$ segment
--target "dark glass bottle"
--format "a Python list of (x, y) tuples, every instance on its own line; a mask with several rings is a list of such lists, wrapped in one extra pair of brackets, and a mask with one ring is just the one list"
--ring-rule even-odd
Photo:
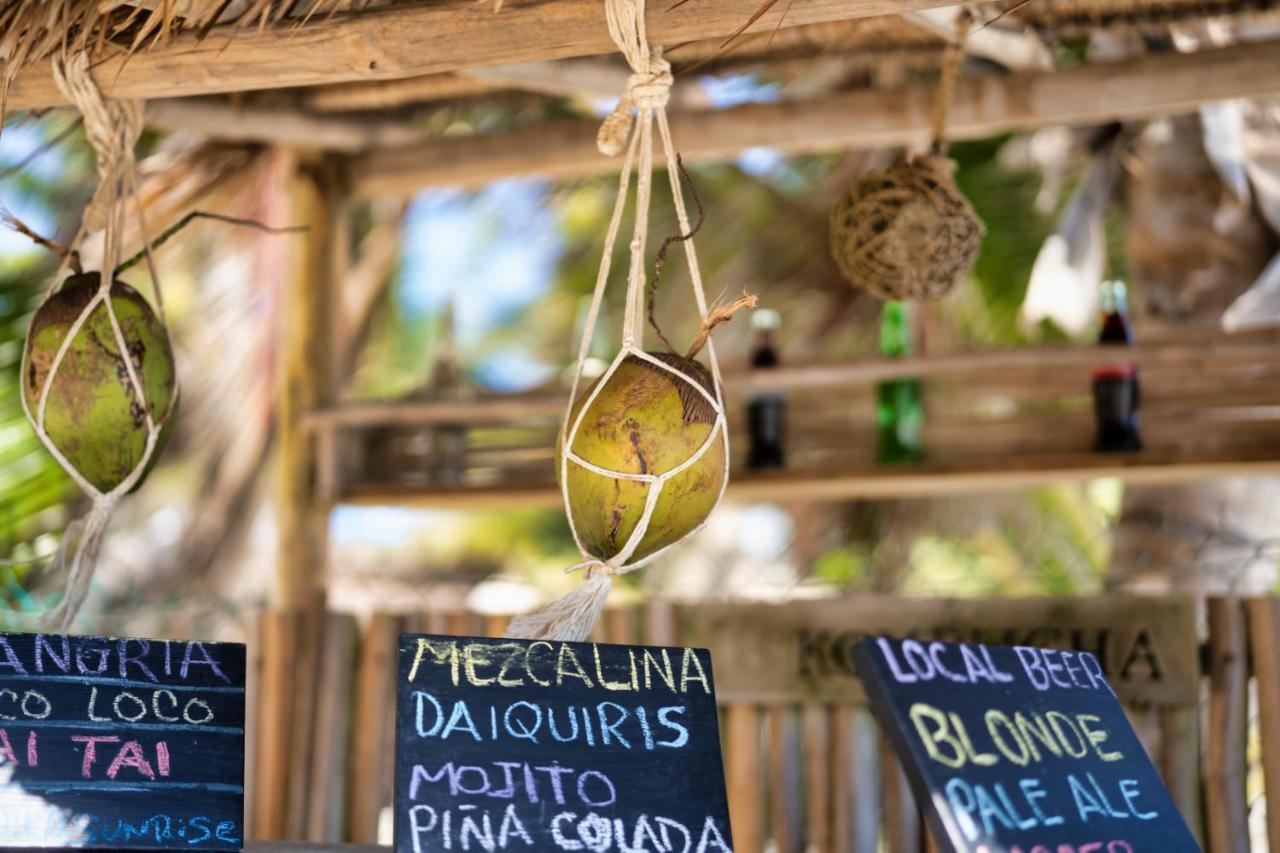
[[(1102, 365), (1094, 370), (1092, 382), (1096, 425), (1095, 452), (1122, 452), (1142, 450), (1142, 444), (1139, 432), (1140, 387), (1137, 366), (1130, 362)], [(1126, 289), (1122, 282), (1103, 282), (1101, 293), (1101, 328), (1098, 343), (1103, 346), (1130, 346), (1134, 341), (1127, 315)]]
[[(921, 385), (919, 379), (907, 377), (879, 383), (877, 387), (876, 410), (877, 434), (877, 462), (890, 464), (915, 462), (922, 459), (921, 433), (924, 419)], [(904, 358), (911, 355), (911, 328), (909, 307), (901, 301), (889, 301), (883, 306), (880, 339), (880, 355), (889, 359)]]
[[(786, 403), (785, 395), (779, 391), (767, 391), (751, 396), (748, 402), (749, 447), (748, 468), (755, 470), (779, 469), (785, 467), (785, 437)], [(779, 362), (774, 335), (781, 319), (776, 311), (764, 309), (754, 311), (752, 318), (754, 339), (750, 357), (751, 367), (756, 370), (765, 370), (777, 367)]]

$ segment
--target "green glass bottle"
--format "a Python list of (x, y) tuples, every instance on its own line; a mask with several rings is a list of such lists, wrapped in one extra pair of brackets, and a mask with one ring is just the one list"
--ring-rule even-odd
[[(877, 385), (877, 408), (876, 415), (878, 440), (877, 462), (889, 464), (915, 462), (922, 459), (921, 434), (924, 420), (920, 380), (913, 378), (902, 378), (883, 382)], [(911, 328), (909, 305), (899, 301), (887, 301), (883, 307), (880, 340), (881, 357), (891, 359), (911, 356)]]

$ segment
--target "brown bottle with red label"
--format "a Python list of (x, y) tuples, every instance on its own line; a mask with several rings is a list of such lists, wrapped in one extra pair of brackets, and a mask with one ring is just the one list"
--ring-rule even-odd
[[(1096, 425), (1095, 452), (1129, 452), (1141, 450), (1142, 444), (1139, 431), (1140, 419), (1139, 413), (1140, 397), (1138, 370), (1133, 362), (1119, 362), (1112, 364), (1104, 364), (1094, 370), (1092, 384)], [(1134, 340), (1127, 315), (1125, 284), (1118, 281), (1103, 282), (1101, 293), (1101, 306), (1102, 316), (1099, 342), (1101, 346), (1131, 346)]]
[[(749, 449), (747, 465), (750, 470), (782, 469), (785, 465), (786, 398), (780, 391), (768, 391), (753, 395), (748, 402)], [(752, 326), (755, 332), (755, 339), (750, 355), (751, 367), (756, 370), (768, 370), (780, 366), (774, 336), (781, 318), (775, 310), (759, 309), (752, 314)]]

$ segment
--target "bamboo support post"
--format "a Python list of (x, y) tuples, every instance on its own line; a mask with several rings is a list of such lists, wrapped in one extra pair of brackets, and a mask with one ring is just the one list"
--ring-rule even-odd
[(806, 841), (808, 849), (831, 850), (831, 743), (826, 708), (821, 705), (812, 704), (804, 706), (803, 715), (806, 797)]
[(1203, 774), (1206, 800), (1206, 833), (1209, 853), (1241, 853), (1248, 850), (1248, 816), (1245, 796), (1247, 709), (1247, 653), (1244, 612), (1238, 598), (1210, 598), (1207, 603), (1209, 634), (1209, 700), (1206, 763)]
[(803, 801), (803, 783), (799, 760), (802, 750), (801, 728), (798, 708), (788, 705), (772, 705), (766, 708), (768, 797), (769, 832), (778, 853), (800, 853), (804, 850), (801, 805)]
[(289, 172), (290, 221), (307, 226), (305, 234), (290, 241), (290, 271), (282, 311), (280, 375), (277, 397), (278, 476), (276, 507), (279, 547), (275, 601), (280, 610), (301, 609), (317, 603), (323, 609), (323, 587), (329, 506), (317, 496), (316, 473), (319, 468), (316, 437), (304, 425), (305, 413), (329, 402), (328, 368), (331, 363), (331, 312), (334, 278), (333, 252), (339, 210), (337, 196), (339, 189), (334, 162), (313, 155), (297, 154)]
[(319, 709), (321, 649), (325, 615), (319, 589), (312, 591), (314, 603), (298, 612), (293, 627), (295, 634), (293, 642), (294, 654), (289, 662), (291, 685), (288, 697), (288, 727), (276, 735), (288, 744), (287, 789), (284, 838), (312, 840), (307, 835), (309, 793), (316, 778), (313, 772), (316, 755), (313, 750)]
[(643, 623), (644, 644), (660, 646), (678, 646), (678, 633), (675, 609), (669, 600), (655, 600), (648, 601), (644, 606)]
[(1204, 833), (1200, 783), (1200, 726), (1201, 718), (1198, 706), (1161, 708), (1158, 713), (1160, 734), (1159, 766), (1172, 798), (1199, 843), (1204, 844)]
[(764, 853), (765, 835), (761, 763), (759, 715), (757, 707), (749, 704), (730, 704), (725, 710), (725, 728), (724, 745), (728, 802), (735, 850), (739, 853)]
[(254, 756), (254, 801), (250, 804), (255, 835), (259, 840), (276, 840), (283, 837), (286, 829), (290, 740), (287, 734), (290, 730), (293, 660), (296, 654), (296, 638), (297, 612), (263, 611), (258, 634), (262, 645), (262, 673), (258, 693), (260, 703), (257, 709), (256, 748)]
[(351, 764), (349, 749), (353, 707), (355, 656), (359, 627), (353, 614), (325, 613), (323, 617), (317, 685), (318, 697), (310, 751), (312, 755), (311, 780), (306, 807), (305, 837), (309, 842), (332, 843), (346, 840), (346, 802), (352, 793), (347, 786)]
[(352, 756), (350, 793), (348, 797), (348, 840), (364, 844), (376, 844), (379, 818), (383, 806), (390, 802), (393, 783), (394, 719), (398, 638), (404, 626), (401, 617), (383, 613), (374, 613), (366, 627), (359, 655), (354, 701), (353, 721), (350, 741)]
[(905, 774), (887, 737), (881, 734), (880, 743), (880, 780), (882, 791), (882, 800), (884, 837), (889, 850), (914, 852), (921, 849), (921, 825), (917, 808)]
[(853, 853), (853, 834), (852, 761), (854, 745), (853, 736), (853, 709), (848, 706), (830, 706), (828, 710), (828, 723), (831, 743), (830, 830), (832, 853)]
[(1266, 831), (1270, 849), (1280, 852), (1280, 599), (1273, 597), (1258, 597), (1247, 601), (1248, 630), (1250, 641), (1252, 669), (1256, 682), (1261, 752), (1265, 791), (1267, 795), (1266, 818)]

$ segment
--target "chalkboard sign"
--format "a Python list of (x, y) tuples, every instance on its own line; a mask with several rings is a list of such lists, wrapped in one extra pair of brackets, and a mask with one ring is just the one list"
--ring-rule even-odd
[(52, 847), (133, 849), (239, 850), (243, 839), (244, 707), (245, 646), (232, 644), (41, 634), (0, 633), (0, 847)]
[(395, 803), (395, 847), (401, 853), (448, 850), (523, 851), (728, 851), (732, 850), (710, 656), (704, 650), (616, 645), (402, 635), (399, 649)]
[(854, 662), (875, 714), (893, 744), (940, 846), (967, 853), (1178, 853), (1199, 849), (1122, 709), (1093, 654), (1031, 647), (941, 643), (878, 637), (861, 641), (854, 649)]

